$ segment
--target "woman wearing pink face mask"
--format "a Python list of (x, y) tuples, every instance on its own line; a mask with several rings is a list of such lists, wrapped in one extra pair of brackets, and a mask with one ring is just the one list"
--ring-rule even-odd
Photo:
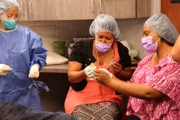
[(126, 82), (122, 81), (115, 77), (109, 77), (109, 75), (104, 72), (95, 69), (94, 75), (97, 81), (102, 84), (107, 86), (121, 93), (130, 97), (127, 110), (128, 120), (179, 120), (180, 114), (180, 95), (179, 97), (180, 89), (180, 64), (173, 60), (171, 54), (173, 46), (178, 36), (178, 32), (177, 31), (169, 19), (163, 14), (156, 14), (149, 18), (145, 23), (143, 29), (143, 33), (142, 44), (145, 50), (151, 54), (146, 57), (140, 62), (131, 79), (130, 82)]
[(68, 114), (71, 114), (80, 120), (90, 120), (94, 119), (101, 120), (119, 120), (121, 116), (122, 112), (121, 108), (123, 108), (122, 99), (121, 95), (116, 94), (116, 91), (110, 88), (100, 84), (95, 81), (94, 74), (94, 69), (99, 69), (106, 72), (111, 76), (114, 75), (121, 79), (126, 80), (130, 79), (132, 73), (123, 69), (131, 64), (130, 57), (128, 54), (128, 49), (119, 42), (117, 40), (119, 39), (120, 35), (119, 27), (113, 17), (105, 14), (100, 14), (92, 23), (89, 30), (91, 35), (95, 37), (95, 40), (91, 40), (81, 41), (77, 42), (73, 47), (73, 49), (69, 59), (68, 76), (71, 86), (67, 95), (65, 103), (65, 109)]

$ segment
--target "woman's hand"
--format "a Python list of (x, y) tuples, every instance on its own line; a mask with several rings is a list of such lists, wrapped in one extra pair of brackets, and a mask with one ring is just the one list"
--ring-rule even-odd
[(113, 71), (113, 73), (114, 71), (116, 75), (118, 73), (121, 72), (122, 68), (122, 65), (120, 63), (116, 62), (111, 62), (109, 65), (109, 70)]
[(97, 82), (104, 85), (108, 85), (111, 80), (111, 79), (113, 76), (109, 71), (100, 69), (95, 69), (94, 74), (94, 76)]
[(13, 69), (9, 66), (4, 64), (0, 64), (0, 76), (4, 76), (8, 74), (8, 72), (12, 70)]
[(39, 64), (35, 64), (31, 66), (29, 74), (29, 78), (38, 78), (40, 73), (39, 72), (40, 65)]
[(87, 66), (84, 70), (85, 74), (89, 79), (90, 80), (94, 80), (94, 71), (96, 68), (94, 65), (93, 67), (91, 65)]

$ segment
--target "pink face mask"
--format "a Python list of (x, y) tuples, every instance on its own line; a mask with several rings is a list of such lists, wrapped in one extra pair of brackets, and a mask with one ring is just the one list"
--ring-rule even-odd
[(95, 45), (97, 50), (100, 52), (105, 52), (109, 50), (112, 44), (111, 42), (111, 44), (107, 44), (97, 41), (95, 41)]
[(143, 38), (141, 40), (142, 45), (147, 52), (152, 53), (156, 51), (158, 46), (157, 42), (153, 43), (152, 36), (147, 36), (149, 37)]

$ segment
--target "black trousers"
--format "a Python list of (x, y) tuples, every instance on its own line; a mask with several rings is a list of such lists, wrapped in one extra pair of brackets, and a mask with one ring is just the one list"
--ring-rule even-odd
[(138, 117), (134, 115), (131, 115), (127, 117), (127, 120), (140, 120), (140, 118), (138, 118)]

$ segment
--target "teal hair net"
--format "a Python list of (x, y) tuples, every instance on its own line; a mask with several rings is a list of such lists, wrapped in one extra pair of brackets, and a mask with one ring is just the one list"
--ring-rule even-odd
[(113, 34), (113, 35), (116, 41), (117, 40), (118, 40), (120, 36), (120, 31), (116, 21), (115, 20), (112, 16), (105, 14), (101, 14), (97, 16), (92, 23), (89, 29), (90, 34), (93, 36), (94, 36), (97, 34), (95, 33), (107, 31)]
[(167, 16), (161, 13), (157, 14), (156, 14), (150, 17), (145, 23), (145, 25), (149, 26), (150, 27), (158, 33), (160, 37), (164, 39), (168, 42), (172, 44), (174, 44), (179, 34), (178, 33), (175, 27), (172, 23)]
[(0, 14), (5, 11), (9, 8), (13, 7), (17, 7), (20, 11), (20, 8), (18, 2), (15, 0), (0, 0)]

